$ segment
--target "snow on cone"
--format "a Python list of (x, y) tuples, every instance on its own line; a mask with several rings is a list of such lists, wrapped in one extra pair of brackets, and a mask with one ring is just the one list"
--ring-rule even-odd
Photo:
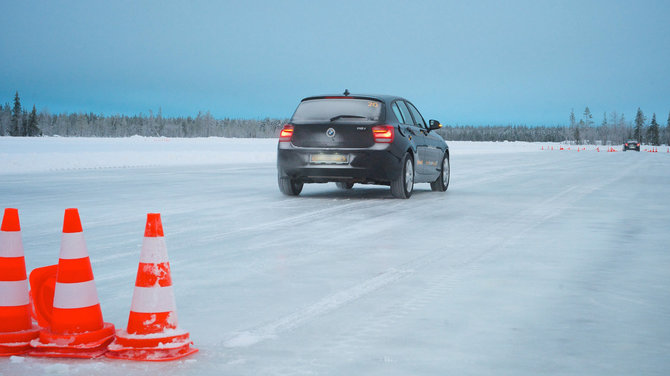
[(33, 325), (30, 310), (29, 292), (24, 253), (21, 235), (18, 209), (6, 208), (0, 228), (0, 356), (20, 355), (30, 350), (30, 341), (36, 338), (39, 334), (40, 328)]
[(170, 269), (160, 214), (156, 213), (148, 214), (141, 254), (128, 323), (126, 330), (118, 330), (114, 341), (109, 347), (106, 356), (111, 358), (150, 361), (164, 361), (178, 359), (194, 353), (199, 350), (192, 347), (189, 333), (178, 327), (176, 307), (171, 278)]
[(47, 328), (41, 331), (38, 339), (31, 342), (34, 349), (30, 354), (34, 356), (92, 358), (104, 355), (107, 346), (113, 339), (115, 328), (111, 323), (104, 323), (81, 223), (77, 209), (67, 209), (65, 213), (59, 260), (58, 265), (35, 269), (30, 276), (35, 313), (39, 322), (46, 323)]

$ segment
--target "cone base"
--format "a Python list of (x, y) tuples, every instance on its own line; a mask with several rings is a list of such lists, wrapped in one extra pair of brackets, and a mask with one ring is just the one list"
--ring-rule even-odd
[(114, 338), (115, 329), (113, 324), (105, 322), (103, 328), (99, 330), (76, 334), (65, 335), (52, 333), (47, 329), (42, 330), (39, 334), (39, 338), (32, 341), (31, 344), (35, 350), (30, 351), (30, 356), (59, 357), (84, 358), (93, 358), (101, 356), (107, 351), (107, 346)]
[(74, 358), (89, 359), (101, 357), (107, 352), (107, 342), (95, 348), (70, 348), (48, 347), (36, 348), (29, 352), (30, 356), (40, 357), (63, 358)]
[(36, 327), (30, 329), (21, 331), (4, 333), (0, 333), (0, 356), (22, 355), (31, 349), (30, 342), (39, 336), (41, 328)]
[(110, 358), (143, 361), (166, 361), (178, 359), (193, 354), (199, 350), (190, 346), (194, 345), (189, 338), (189, 333), (178, 329), (174, 330), (166, 331), (161, 337), (161, 333), (143, 335), (129, 334), (124, 330), (117, 331), (116, 338), (113, 343), (109, 345), (106, 356)]
[(181, 347), (168, 349), (158, 348), (128, 348), (121, 350), (109, 350), (105, 355), (106, 357), (114, 359), (121, 359), (139, 361), (169, 361), (179, 359), (200, 351), (199, 349), (191, 347), (191, 343), (187, 343)]
[(5, 344), (0, 344), (0, 357), (5, 357), (9, 356), (22, 355), (27, 353), (32, 349), (29, 343), (19, 345), (15, 346), (9, 346)]

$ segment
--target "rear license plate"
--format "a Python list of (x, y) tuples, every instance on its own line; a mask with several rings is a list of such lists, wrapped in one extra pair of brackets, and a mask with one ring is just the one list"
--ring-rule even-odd
[(348, 163), (347, 155), (329, 153), (331, 154), (310, 154), (310, 163), (321, 164), (344, 164)]

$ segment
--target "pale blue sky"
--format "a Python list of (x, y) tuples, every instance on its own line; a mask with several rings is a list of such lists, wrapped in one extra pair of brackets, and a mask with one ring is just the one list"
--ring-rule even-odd
[(564, 125), (573, 107), (578, 117), (588, 104), (598, 124), (604, 111), (624, 112), (630, 121), (639, 106), (650, 119), (653, 111), (664, 125), (670, 108), (670, 1), (222, 1), (0, 1), (0, 103), (10, 102), (18, 89), (24, 105), (55, 112), (144, 113), (161, 108), (165, 115), (195, 116), (200, 111), (210, 111), (215, 117), (289, 117), (302, 96), (335, 92), (399, 94), (413, 101), (427, 118), (436, 118), (447, 124), (493, 124)]

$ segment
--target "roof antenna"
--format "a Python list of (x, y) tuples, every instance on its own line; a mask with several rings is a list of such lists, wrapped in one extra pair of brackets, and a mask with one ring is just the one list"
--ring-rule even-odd
[(344, 93), (342, 94), (345, 96), (349, 96), (350, 92), (349, 93), (348, 89), (345, 89)]

